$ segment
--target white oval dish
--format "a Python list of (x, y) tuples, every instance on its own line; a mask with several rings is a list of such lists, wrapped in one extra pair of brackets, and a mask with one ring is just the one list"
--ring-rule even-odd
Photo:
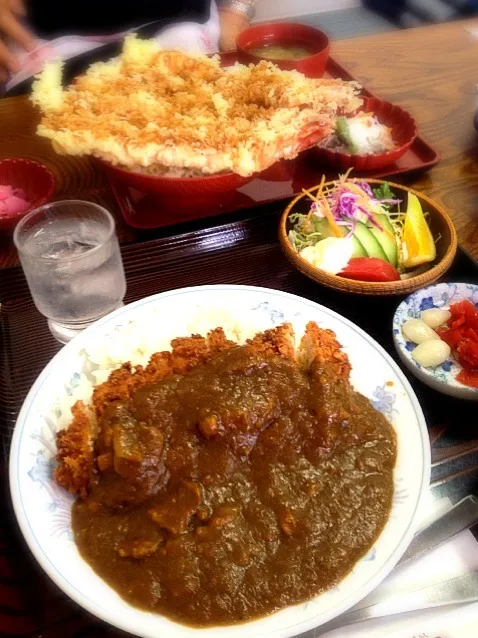
[[(311, 629), (341, 614), (374, 589), (392, 569), (407, 548), (416, 528), (420, 503), (429, 485), (430, 473), (430, 450), (426, 425), (419, 403), (402, 372), (380, 345), (354, 324), (332, 311), (311, 301), (278, 291), (255, 287), (218, 285), (183, 289), (152, 296), (120, 309), (96, 323), (62, 349), (45, 368), (29, 392), (18, 418), (13, 438), (10, 459), (10, 486), (15, 512), (25, 539), (39, 563), (56, 584), (75, 601), (90, 612), (117, 627), (142, 637), (195, 638), (238, 638), (246, 635), (250, 638), (266, 637), (287, 638)], [(54, 436), (59, 422), (58, 404), (68, 401), (86, 371), (85, 349), (104, 348), (116, 357), (127, 356), (128, 344), (135, 338), (142, 343), (153, 340), (159, 349), (158, 332), (165, 340), (215, 327), (230, 319), (237, 320), (254, 332), (289, 321), (299, 334), (310, 319), (334, 331), (353, 365), (352, 382), (357, 389), (372, 400), (375, 406), (391, 420), (397, 433), (398, 453), (394, 479), (395, 491), (390, 518), (375, 545), (338, 586), (306, 603), (295, 605), (251, 623), (202, 629), (190, 628), (173, 622), (164, 617), (131, 607), (95, 573), (80, 556), (72, 537), (70, 522), (71, 497), (53, 482), (52, 473), (56, 449)]]
[(398, 355), (405, 366), (421, 381), (430, 387), (444, 394), (457, 398), (478, 400), (478, 389), (466, 386), (456, 380), (456, 375), (463, 369), (452, 356), (442, 364), (434, 368), (423, 367), (412, 358), (411, 352), (416, 346), (404, 337), (401, 328), (405, 321), (414, 318), (419, 319), (422, 311), (431, 308), (447, 308), (452, 304), (465, 299), (470, 299), (478, 308), (478, 285), (466, 283), (440, 283), (419, 290), (411, 294), (398, 306), (393, 319), (393, 338)]

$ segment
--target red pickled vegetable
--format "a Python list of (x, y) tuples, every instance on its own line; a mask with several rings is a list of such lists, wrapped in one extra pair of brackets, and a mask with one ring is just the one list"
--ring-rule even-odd
[(437, 332), (441, 339), (445, 341), (452, 349), (456, 358), (463, 369), (456, 377), (459, 382), (469, 386), (478, 388), (478, 310), (470, 300), (464, 300), (453, 304), (450, 308), (451, 317), (447, 323), (448, 328), (439, 328)]
[(378, 258), (364, 257), (350, 258), (348, 265), (339, 273), (340, 276), (355, 280), (374, 282), (388, 282), (400, 280), (400, 275), (397, 269), (392, 266), (389, 262)]
[(478, 329), (478, 310), (470, 300), (466, 299), (452, 305), (450, 308), (450, 312), (452, 315), (452, 319), (456, 320), (459, 319), (463, 319), (462, 323), (466, 323), (467, 326), (471, 328)]
[(448, 344), (452, 350), (456, 349), (456, 348), (460, 341), (462, 337), (461, 333), (458, 329), (452, 328), (440, 328), (436, 331), (440, 338)]
[(456, 347), (457, 355), (459, 361), (462, 366), (466, 369), (478, 369), (478, 343), (475, 342), (465, 337), (464, 337)]
[(21, 189), (15, 189), (8, 185), (0, 185), (0, 217), (4, 215), (7, 216), (15, 215), (27, 211), (31, 204), (26, 200), (24, 191)]
[(478, 343), (478, 331), (473, 328), (465, 328), (464, 333), (465, 337), (466, 337), (472, 341)]
[(471, 371), (464, 369), (459, 372), (456, 378), (459, 382), (463, 384), (474, 388), (478, 388), (478, 370)]

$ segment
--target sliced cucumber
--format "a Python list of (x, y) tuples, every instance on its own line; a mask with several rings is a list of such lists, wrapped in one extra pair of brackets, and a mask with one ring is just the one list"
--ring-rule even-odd
[[(334, 237), (334, 234), (327, 219), (324, 218), (319, 221), (315, 221), (315, 226), (318, 232), (320, 232), (323, 238)], [(345, 235), (345, 229), (341, 228), (341, 230)]]
[(368, 256), (366, 251), (363, 245), (359, 239), (354, 235), (352, 237), (353, 241), (354, 249), (352, 256), (353, 257), (366, 257)]
[[(335, 236), (332, 231), (329, 223), (327, 219), (323, 219), (315, 223), (316, 228), (318, 232), (322, 233), (323, 238), (333, 237)], [(354, 250), (353, 251), (352, 257), (366, 257), (368, 256), (367, 252), (362, 244), (358, 238), (354, 234), (352, 237)], [(347, 234), (347, 229), (344, 227), (340, 227), (341, 231), (344, 236)]]
[(336, 132), (340, 136), (347, 146), (350, 153), (353, 154), (358, 153), (358, 149), (354, 143), (351, 138), (347, 118), (341, 116), (336, 119)]
[(315, 231), (320, 233), (323, 238), (334, 236), (329, 224), (327, 220), (323, 218), (321, 219), (316, 218), (313, 223), (315, 228)]
[(374, 226), (370, 227), (369, 229), (377, 240), (378, 240), (382, 248), (386, 255), (387, 259), (392, 265), (396, 267), (398, 262), (398, 249), (396, 237), (388, 215), (384, 214), (376, 215), (376, 219), (383, 229), (383, 231)]
[(368, 227), (363, 222), (357, 222), (354, 234), (363, 246), (366, 252), (368, 257), (379, 258), (388, 261), (387, 256), (380, 243)]

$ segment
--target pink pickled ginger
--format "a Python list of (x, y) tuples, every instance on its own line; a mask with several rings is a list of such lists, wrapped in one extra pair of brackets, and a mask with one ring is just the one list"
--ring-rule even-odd
[(27, 211), (31, 205), (26, 199), (25, 192), (21, 189), (14, 189), (10, 186), (6, 185), (0, 185), (0, 216), (10, 216), (20, 214)]

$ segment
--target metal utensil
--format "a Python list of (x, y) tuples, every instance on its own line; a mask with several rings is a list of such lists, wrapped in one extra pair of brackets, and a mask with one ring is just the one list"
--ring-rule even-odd
[[(395, 569), (421, 557), (430, 551), (440, 546), (460, 533), (478, 523), (478, 499), (471, 495), (463, 499), (441, 516), (436, 519), (417, 534), (398, 563)], [(382, 586), (380, 586), (343, 615), (319, 627), (312, 631), (301, 634), (300, 638), (315, 638), (328, 631), (373, 617), (380, 617), (380, 615), (372, 616), (366, 615), (371, 612), (376, 613), (381, 610), (381, 615), (387, 615), (391, 613), (404, 613), (413, 609), (383, 613), (382, 603), (387, 603), (392, 600), (405, 599), (417, 593), (413, 592), (399, 595), (388, 596), (382, 592)], [(452, 602), (442, 603), (438, 602), (437, 605), (450, 604), (456, 604)], [(413, 610), (428, 608), (420, 606)]]
[(406, 551), (397, 565), (401, 566), (410, 561), (418, 558), (441, 545), (463, 531), (478, 523), (478, 499), (474, 496), (470, 495), (463, 499), (416, 535)]
[(380, 603), (346, 613), (339, 617), (319, 627), (311, 633), (303, 634), (301, 638), (309, 637), (316, 638), (333, 629), (343, 627), (361, 621), (426, 609), (478, 601), (478, 572), (472, 572), (465, 575), (426, 587), (409, 593), (393, 595), (383, 599)]
[[(478, 500), (474, 495), (469, 495), (457, 503), (449, 510), (435, 520), (415, 535), (408, 548), (388, 578), (392, 577), (397, 569), (425, 555), (474, 525), (478, 523)], [(380, 586), (354, 606), (349, 612), (364, 608), (382, 601), (387, 594), (383, 593), (382, 588), (388, 579), (386, 579)]]

